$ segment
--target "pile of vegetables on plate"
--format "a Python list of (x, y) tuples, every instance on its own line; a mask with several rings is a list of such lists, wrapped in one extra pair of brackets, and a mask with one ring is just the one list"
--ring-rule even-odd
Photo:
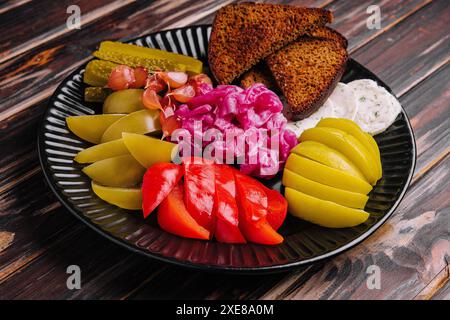
[[(105, 41), (93, 55), (97, 58), (88, 63), (84, 75), (86, 102), (103, 103), (103, 114), (73, 116), (67, 118), (67, 125), (74, 134), (94, 145), (79, 152), (73, 160), (84, 165), (83, 171), (92, 181), (92, 189), (98, 197), (111, 204), (130, 210), (143, 210), (144, 219), (156, 211), (158, 225), (164, 230), (179, 236), (206, 240), (214, 238), (219, 242), (236, 243), (280, 244), (284, 239), (277, 231), (284, 222), (288, 206), (292, 215), (326, 227), (351, 227), (364, 222), (370, 215), (363, 210), (368, 198), (367, 194), (382, 174), (379, 150), (375, 140), (351, 120), (341, 119), (322, 119), (315, 128), (305, 130), (297, 141), (296, 135), (288, 129), (286, 118), (282, 114), (283, 105), (277, 95), (259, 83), (245, 89), (232, 85), (213, 86), (211, 79), (203, 72), (202, 61), (178, 54), (126, 44)], [(213, 157), (209, 159), (187, 156), (179, 152), (180, 145), (170, 141), (176, 129), (184, 129), (194, 135), (194, 124), (201, 122), (201, 134), (213, 129), (219, 134), (233, 131), (240, 140), (245, 140), (249, 132), (261, 137), (264, 130), (278, 132), (272, 136), (278, 147), (275, 151), (268, 145), (258, 145), (258, 151), (265, 155), (250, 165), (248, 159), (255, 150), (248, 148), (241, 154), (233, 151), (233, 157), (243, 159), (244, 163), (234, 166), (222, 164)], [(278, 192), (267, 187), (254, 177), (270, 178), (283, 169), (283, 181), (286, 199)], [(222, 154), (234, 146), (224, 141), (213, 140), (215, 155)], [(191, 145), (192, 150), (199, 146)], [(173, 163), (176, 158), (181, 162)]]

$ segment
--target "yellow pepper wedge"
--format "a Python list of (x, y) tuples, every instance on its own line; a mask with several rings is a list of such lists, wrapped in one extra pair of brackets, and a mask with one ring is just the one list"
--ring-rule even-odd
[(109, 158), (115, 157), (117, 156), (129, 154), (129, 152), (122, 139), (120, 139), (96, 145), (89, 148), (83, 150), (78, 153), (74, 159), (77, 163), (91, 163)]
[(338, 129), (343, 131), (351, 135), (357, 139), (366, 149), (372, 155), (372, 159), (376, 165), (377, 169), (377, 180), (381, 178), (382, 174), (380, 156), (379, 152), (378, 147), (374, 139), (370, 135), (365, 132), (353, 121), (348, 119), (340, 118), (325, 118), (321, 119), (317, 125), (317, 127), (326, 127)]
[(312, 160), (303, 157), (296, 154), (290, 154), (286, 163), (285, 168), (306, 178), (332, 187), (363, 194), (367, 194), (371, 191), (372, 187), (369, 183), (364, 180), (339, 170), (327, 166)]
[(123, 155), (98, 161), (90, 165), (83, 168), (82, 171), (93, 180), (104, 186), (113, 187), (130, 187), (136, 185), (141, 182), (146, 169), (130, 155)]
[(304, 220), (329, 228), (340, 228), (353, 227), (365, 222), (369, 218), (369, 214), (362, 210), (350, 208), (328, 201), (316, 198), (290, 188), (285, 188), (285, 196), (288, 202), (288, 210), (293, 215)]
[(318, 162), (325, 165), (345, 172), (361, 179), (366, 180), (365, 176), (361, 172), (350, 160), (341, 153), (334, 149), (328, 147), (321, 143), (313, 141), (305, 141), (300, 143), (290, 151), (293, 153), (303, 156), (307, 158)]
[(357, 139), (343, 131), (338, 129), (326, 127), (315, 127), (304, 131), (298, 140), (301, 142), (310, 140), (322, 143), (340, 152), (357, 166), (372, 185), (376, 184), (378, 172), (376, 164), (375, 164), (371, 154)]
[(94, 115), (72, 116), (66, 118), (66, 122), (70, 130), (76, 135), (86, 141), (96, 144), (100, 143), (103, 135), (107, 128), (117, 121), (125, 116), (124, 114), (110, 114), (106, 115), (100, 114), (102, 115)]
[(306, 194), (320, 199), (330, 201), (348, 207), (359, 209), (363, 209), (368, 200), (368, 196), (364, 194), (353, 192), (332, 187), (322, 184), (306, 178), (287, 169), (285, 169), (283, 173), (282, 182), (284, 186), (289, 187)]
[(377, 160), (377, 164), (379, 173), (378, 178), (379, 180), (382, 176), (382, 167), (381, 156), (379, 148), (376, 141), (375, 140), (369, 133), (365, 133), (365, 135), (367, 138), (375, 156)]
[(119, 207), (124, 209), (133, 210), (140, 210), (142, 207), (142, 195), (141, 188), (128, 188), (108, 187), (100, 185), (92, 181), (91, 185), (93, 191), (98, 197), (107, 202), (111, 204)]

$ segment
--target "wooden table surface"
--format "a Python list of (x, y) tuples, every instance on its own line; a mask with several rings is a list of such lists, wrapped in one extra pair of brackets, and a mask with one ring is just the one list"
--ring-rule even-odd
[[(327, 7), (334, 12), (335, 20), (332, 26), (349, 38), (349, 50), (352, 57), (370, 69), (389, 85), (399, 98), (411, 120), (417, 142), (418, 158), (414, 179), (400, 206), (386, 224), (367, 240), (351, 250), (332, 259), (287, 273), (261, 276), (234, 276), (202, 273), (157, 262), (127, 251), (97, 234), (71, 215), (58, 201), (46, 184), (38, 162), (36, 134), (50, 96), (61, 81), (75, 68), (88, 59), (90, 53), (102, 40), (129, 38), (159, 30), (212, 22), (215, 10), (231, 1), (200, 1), (64, 0), (0, 1), (0, 199), (0, 299), (170, 299), (174, 298), (207, 299), (450, 299), (450, 143), (450, 63), (450, 2), (446, 0), (367, 0), (359, 1), (327, 0), (277, 1), (299, 5)], [(66, 29), (67, 7), (73, 3), (82, 9), (81, 30)], [(66, 285), (67, 267), (74, 264), (81, 267), (81, 290), (69, 290)], [(382, 20), (380, 29), (368, 30), (366, 8), (372, 4), (380, 5)], [(369, 265), (378, 265), (381, 271), (381, 289), (369, 290), (366, 284)]]

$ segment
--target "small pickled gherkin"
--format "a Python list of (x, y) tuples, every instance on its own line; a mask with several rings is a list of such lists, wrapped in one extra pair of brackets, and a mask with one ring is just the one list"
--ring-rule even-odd
[(98, 58), (120, 64), (124, 64), (133, 67), (141, 66), (153, 71), (159, 70), (182, 71), (186, 71), (194, 73), (201, 73), (203, 66), (201, 61), (192, 57), (152, 48), (148, 48), (135, 45), (109, 41), (105, 41), (100, 44), (99, 50), (94, 52), (93, 55)]
[(103, 113), (107, 114), (114, 113), (124, 113), (128, 114), (145, 108), (142, 102), (142, 95), (144, 91), (143, 89), (126, 89), (122, 90), (116, 91), (109, 95), (104, 102), (103, 107)]
[(84, 93), (84, 100), (87, 102), (103, 102), (111, 94), (111, 90), (107, 88), (99, 87), (86, 87)]
[(112, 71), (118, 64), (109, 61), (99, 60), (92, 60), (86, 66), (83, 78), (83, 82), (91, 86), (98, 87), (102, 87), (107, 85), (109, 77)]

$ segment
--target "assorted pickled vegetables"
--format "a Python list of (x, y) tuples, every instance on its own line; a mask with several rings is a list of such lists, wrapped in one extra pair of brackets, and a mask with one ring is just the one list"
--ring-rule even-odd
[[(245, 89), (231, 85), (214, 86), (210, 78), (204, 73), (201, 61), (183, 55), (121, 43), (104, 41), (93, 55), (98, 59), (88, 63), (84, 75), (86, 102), (103, 103), (103, 114), (67, 117), (67, 125), (74, 134), (94, 145), (79, 152), (73, 160), (86, 165), (82, 170), (92, 181), (92, 190), (101, 199), (120, 208), (131, 210), (142, 210), (145, 219), (154, 211), (161, 229), (179, 236), (207, 240), (214, 238), (223, 243), (255, 243), (273, 245), (281, 243), (284, 238), (276, 231), (282, 226), (288, 210), (294, 216), (326, 227), (339, 228), (355, 226), (367, 220), (369, 215), (364, 209), (373, 186), (383, 176), (380, 154), (376, 141), (350, 119), (324, 118), (315, 126), (304, 131), (299, 138), (290, 130), (282, 113), (283, 105), (278, 96), (260, 83)], [(222, 134), (233, 132), (238, 139), (233, 141), (217, 140), (212, 143), (217, 152), (225, 153), (231, 149), (234, 159), (243, 158), (243, 162), (236, 168), (212, 160), (182, 155), (179, 145), (169, 141), (176, 129), (185, 129), (195, 137), (195, 123), (201, 122), (202, 134), (212, 129)], [(257, 145), (258, 151), (264, 155), (253, 164), (248, 161), (255, 150), (247, 147), (242, 153), (235, 147), (251, 134), (259, 137), (269, 130), (277, 133), (269, 137), (278, 144), (275, 153), (271, 145)], [(285, 196), (267, 187), (252, 176), (269, 178), (283, 170), (282, 183), (285, 187)], [(177, 156), (180, 164), (172, 163)]]

